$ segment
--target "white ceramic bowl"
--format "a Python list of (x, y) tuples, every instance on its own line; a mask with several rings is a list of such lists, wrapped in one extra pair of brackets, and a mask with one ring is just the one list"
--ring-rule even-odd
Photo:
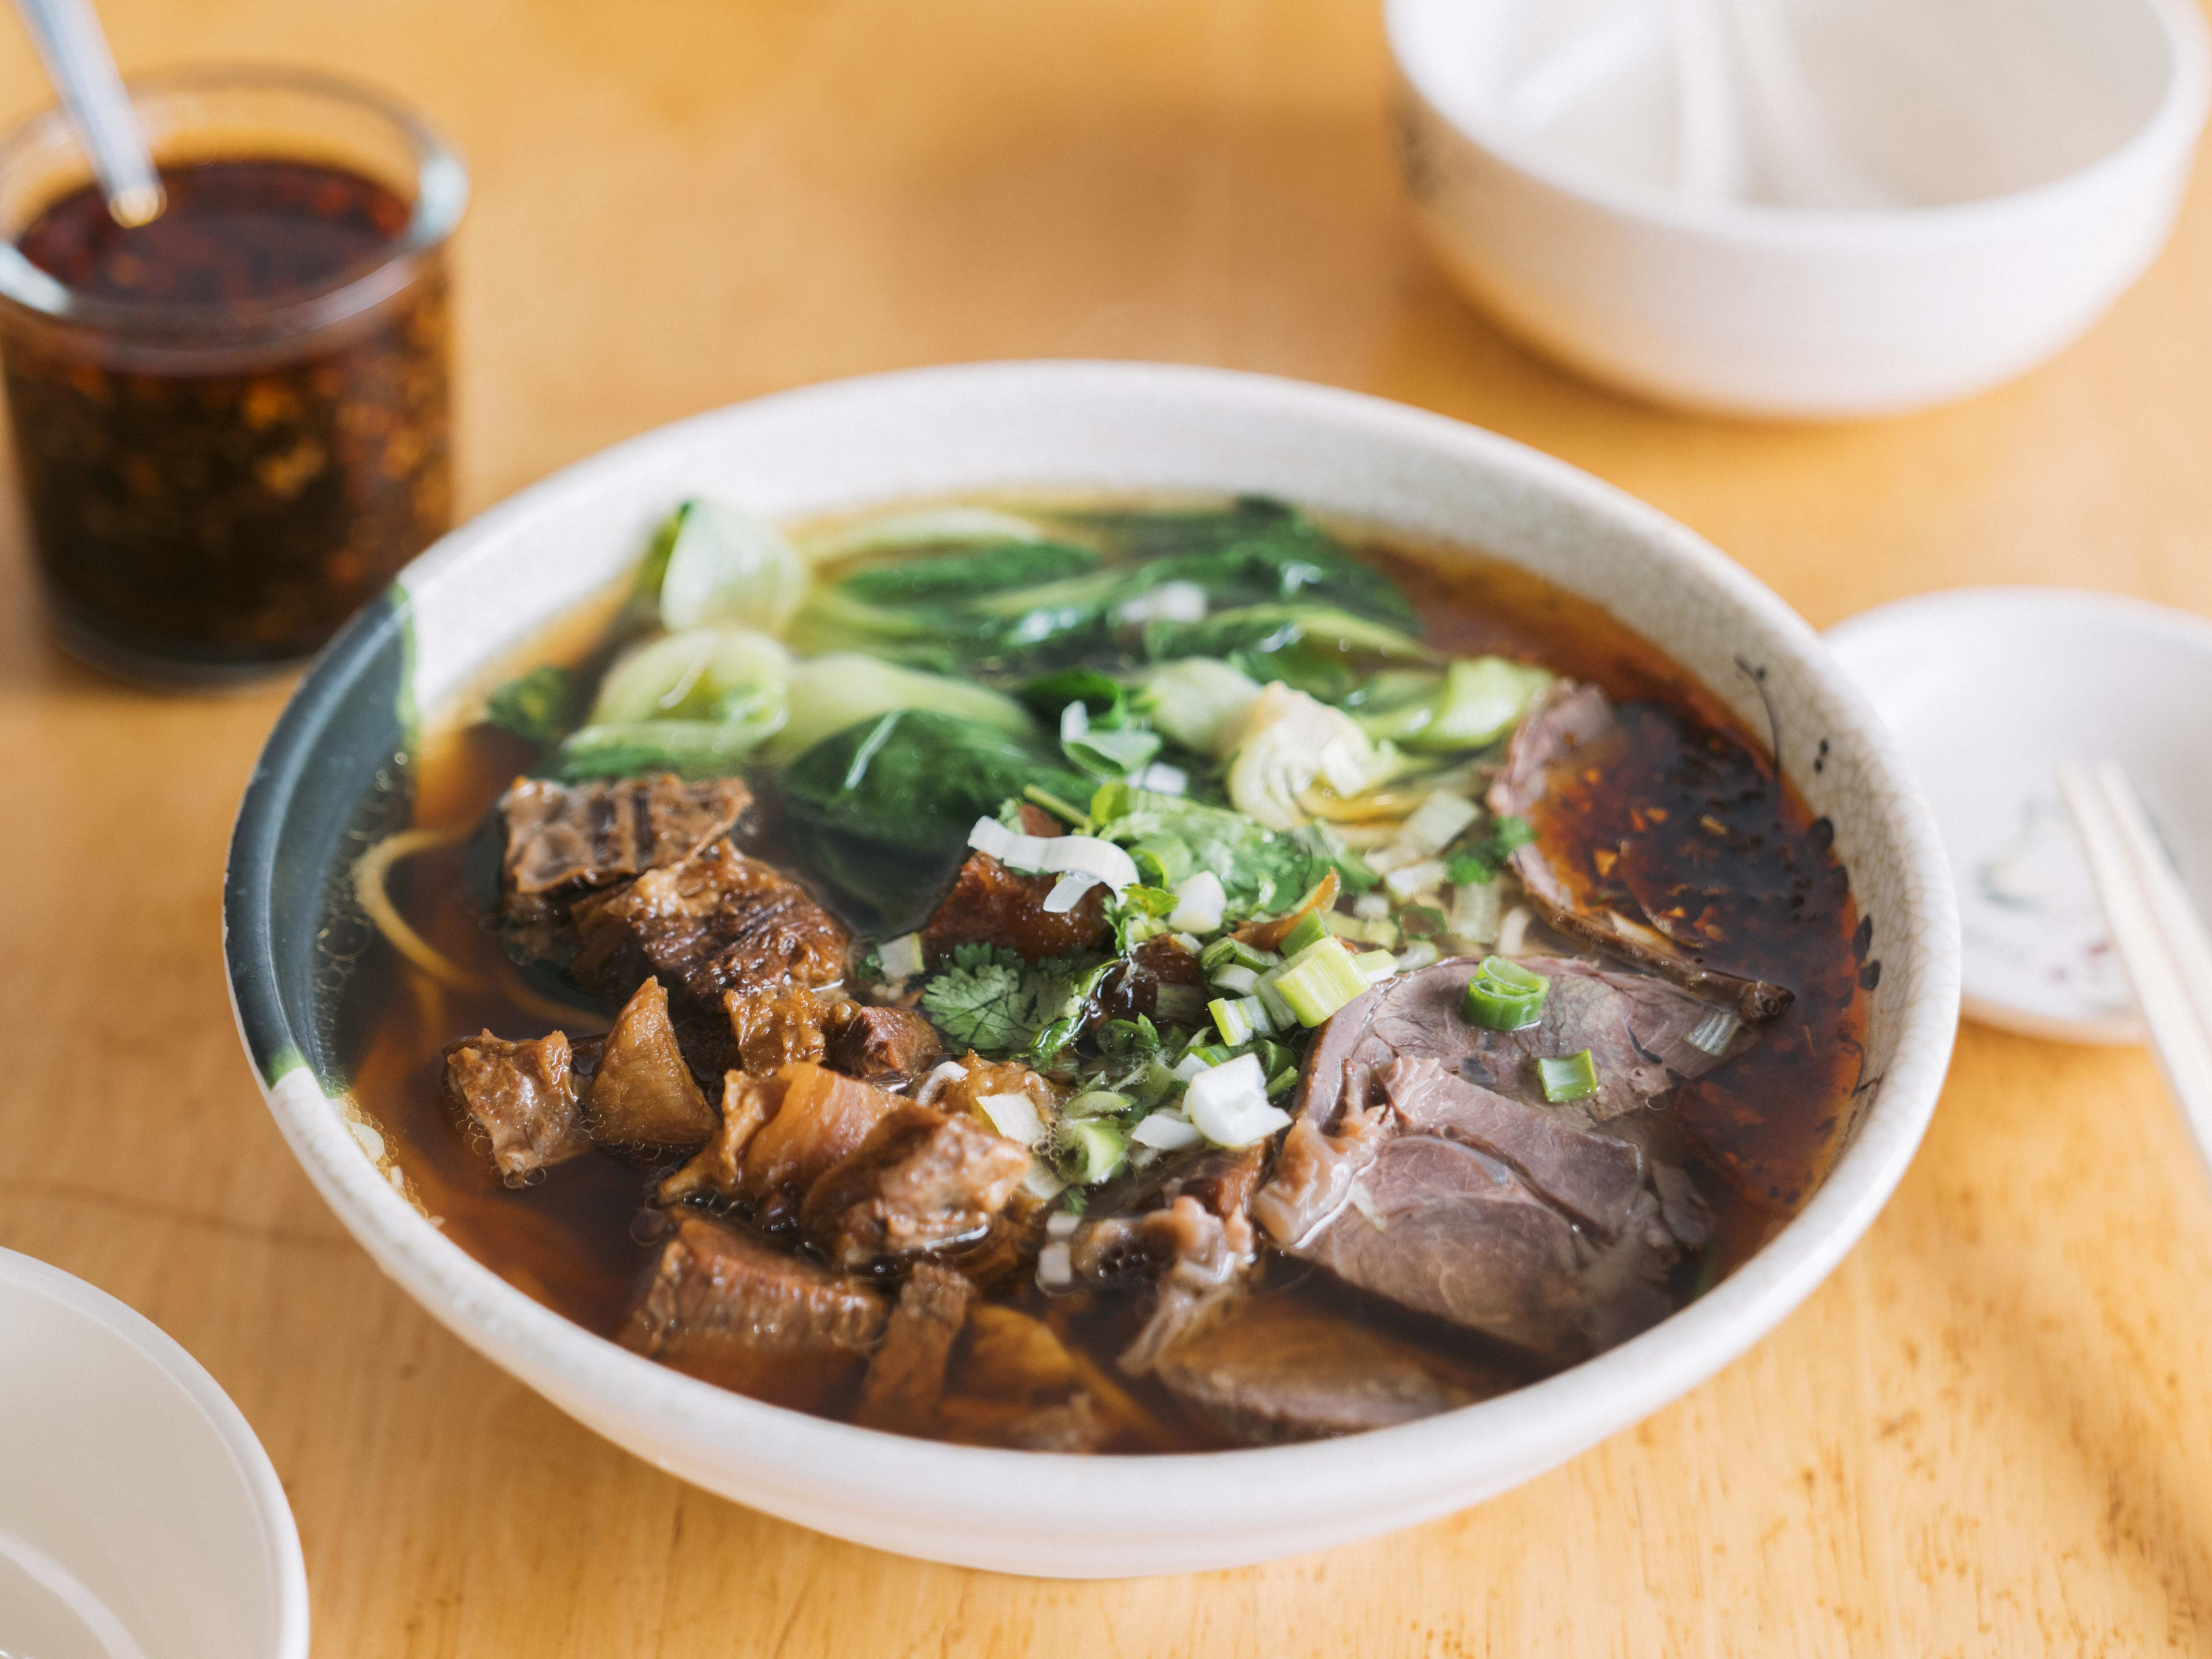
[[(1926, 22), (1984, 32), (1991, 50), (1955, 70), (1913, 61), (1911, 46), (1841, 39), (1832, 49), (1857, 68), (1863, 144), (1888, 149), (1897, 169), (1926, 179), (1910, 199), (1937, 204), (1871, 210), (1811, 210), (1735, 200), (1697, 204), (1546, 141), (1509, 116), (1515, 32), (1535, 10), (1503, 0), (1388, 0), (1388, 30), (1400, 72), (1401, 156), (1420, 225), (1449, 275), (1520, 338), (1589, 375), (1659, 400), (1754, 417), (1832, 418), (1890, 413), (1964, 397), (2024, 373), (2075, 339), (2136, 279), (2166, 239), (2191, 167), (2212, 82), (2203, 19), (2189, 0), (1914, 0)], [(1808, 22), (1849, 21), (1850, 6), (1782, 0), (1784, 9)], [(1946, 92), (1912, 85), (1946, 74), (1957, 77)]]
[[(1584, 474), (1496, 436), (1433, 416), (1342, 392), (1220, 371), (1134, 365), (1029, 363), (915, 371), (769, 397), (657, 431), (557, 474), (454, 532), (404, 574), (403, 595), (358, 618), (302, 684), (270, 744), (241, 812), (227, 890), (228, 949), (242, 1030), (283, 1132), (333, 1209), (388, 1273), (458, 1334), (581, 1420), (656, 1463), (715, 1492), (830, 1533), (912, 1555), (1025, 1573), (1106, 1577), (1223, 1567), (1314, 1549), (1453, 1511), (1530, 1478), (1677, 1397), (1754, 1341), (1820, 1281), (1870, 1222), (1910, 1160), (1940, 1089), (1958, 1014), (1956, 922), (1941, 843), (1879, 723), (1803, 623), (1754, 579), (1686, 529)], [(437, 708), (499, 653), (618, 577), (675, 500), (703, 491), (775, 518), (1000, 485), (1266, 491), (1376, 526), (1489, 550), (1598, 600), (1657, 642), (1763, 731), (1771, 699), (1789, 773), (1833, 828), (1879, 962), (1864, 1090), (1840, 1160), (1798, 1218), (1711, 1294), (1620, 1348), (1531, 1388), (1431, 1420), (1334, 1443), (1170, 1457), (1085, 1459), (970, 1449), (871, 1432), (762, 1404), (658, 1366), (554, 1315), (464, 1254), (393, 1189), (383, 1138), (356, 1125), (316, 1019), (316, 902), (356, 801), (405, 738), (398, 711)]]
[(248, 1424), (204, 1369), (158, 1328), (106, 1293), (30, 1257), (0, 1249), (0, 1653), (45, 1659), (307, 1659), (308, 1601), (301, 1545), (281, 1484)]

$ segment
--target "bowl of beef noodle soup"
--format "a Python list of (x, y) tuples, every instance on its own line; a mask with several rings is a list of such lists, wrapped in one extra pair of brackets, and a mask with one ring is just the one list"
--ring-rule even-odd
[(389, 1273), (460, 1336), (597, 1431), (712, 1491), (840, 1535), (932, 1558), (1023, 1571), (1103, 1576), (1249, 1563), (1458, 1509), (1543, 1470), (1675, 1397), (1758, 1338), (1832, 1267), (1887, 1197), (1933, 1109), (1956, 1011), (1956, 931), (1940, 849), (1884, 736), (1801, 621), (1754, 580), (1675, 524), (1565, 466), (1451, 422), (1341, 392), (1211, 370), (1042, 363), (922, 371), (785, 394), (684, 422), (568, 470), (449, 536), (332, 645), (283, 716), (243, 806), (227, 889), (228, 945), (242, 1032), (281, 1127), (328, 1201)]

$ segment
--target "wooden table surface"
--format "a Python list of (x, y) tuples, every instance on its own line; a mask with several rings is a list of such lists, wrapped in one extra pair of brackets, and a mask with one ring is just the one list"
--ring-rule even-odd
[[(2212, 1645), (2212, 1194), (2146, 1056), (2051, 1046), (1968, 1027), (1934, 1129), (1889, 1210), (1826, 1285), (1750, 1356), (1650, 1422), (1507, 1498), (1414, 1532), (1258, 1570), (1127, 1583), (1042, 1583), (917, 1564), (818, 1537), (689, 1488), (592, 1436), (448, 1336), (379, 1274), (310, 1190), (266, 1116), (234, 1036), (218, 951), (220, 869), (236, 798), (282, 696), (163, 701), (109, 684), (45, 646), (12, 528), (0, 604), (0, 777), (5, 777), (7, 1080), (0, 1085), (0, 1241), (88, 1278), (149, 1315), (203, 1359), (259, 1431), (291, 1495), (305, 1542), (319, 1656), (550, 1656), (1607, 1654), (2130, 1654)], [(2212, 611), (2212, 173), (2160, 264), (2085, 342), (2026, 381), (1958, 409), (1876, 425), (1788, 430), (1675, 416), (1593, 389), (1523, 354), (1449, 292), (1409, 238), (1382, 118), (1387, 62), (1371, 0), (105, 0), (126, 67), (228, 57), (301, 62), (375, 79), (426, 108), (469, 155), (477, 192), (460, 251), (461, 504), (471, 511), (612, 440), (723, 402), (829, 376), (962, 358), (1090, 355), (1216, 362), (1358, 387), (1493, 427), (1589, 468), (1705, 532), (1820, 625), (1902, 593), (1983, 580), (2075, 582)], [(0, 25), (0, 111), (42, 99), (27, 46)]]

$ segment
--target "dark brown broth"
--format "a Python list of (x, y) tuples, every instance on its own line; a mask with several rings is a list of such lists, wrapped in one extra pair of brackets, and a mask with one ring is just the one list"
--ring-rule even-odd
[[(1621, 705), (1629, 741), (1595, 787), (1541, 831), (1578, 850), (1637, 836), (1660, 866), (1720, 869), (1710, 965), (1790, 987), (1798, 999), (1750, 1053), (1674, 1097), (1702, 1161), (1691, 1170), (1722, 1222), (1719, 1244), (1681, 1266), (1675, 1289), (1686, 1298), (1742, 1262), (1803, 1200), (1826, 1170), (1859, 1075), (1865, 1004), (1852, 944), (1856, 913), (1822, 826), (1773, 772), (1761, 744), (1710, 693), (1602, 609), (1504, 562), (1368, 542), (1363, 550), (1399, 580), (1440, 649), (1517, 655), (1604, 687)], [(612, 1334), (650, 1252), (635, 1233), (657, 1172), (595, 1154), (556, 1166), (541, 1184), (518, 1190), (499, 1184), (482, 1149), (457, 1128), (440, 1098), (442, 1046), (486, 1028), (510, 1039), (543, 1035), (555, 1023), (503, 996), (410, 992), (373, 973), (355, 976), (338, 1014), (341, 1053), (358, 1054), (355, 1100), (397, 1145), (412, 1195), (459, 1244), (537, 1300), (602, 1334)], [(520, 742), (485, 726), (435, 731), (426, 738), (414, 775), (416, 826), (472, 829), (532, 755)], [(489, 920), (470, 902), (459, 844), (422, 854), (395, 872), (391, 891), (401, 909), (441, 951), (489, 978), (511, 971)], [(1229, 1443), (1187, 1417), (1156, 1383), (1123, 1380), (1112, 1361), (1133, 1333), (1142, 1299), (1045, 1298), (1024, 1282), (1010, 1301), (1042, 1316), (1197, 1449)], [(1273, 1258), (1263, 1292), (1313, 1298), (1438, 1349), (1486, 1358), (1479, 1343), (1331, 1291), (1310, 1268)], [(485, 678), (488, 684), (539, 662), (583, 663), (599, 647), (608, 612), (603, 605), (572, 617)], [(604, 1028), (605, 1016), (562, 1022), (573, 1036)], [(850, 1408), (842, 1398), (804, 1402), (829, 1416)], [(1651, 804), (1667, 802), (1665, 826), (1650, 824)]]

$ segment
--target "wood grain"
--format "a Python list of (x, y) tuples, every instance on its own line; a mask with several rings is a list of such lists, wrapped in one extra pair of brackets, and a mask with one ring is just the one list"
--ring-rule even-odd
[[(8, 1078), (0, 1086), (0, 1243), (58, 1262), (145, 1310), (204, 1360), (261, 1432), (293, 1498), (307, 1545), (320, 1656), (1209, 1655), (1470, 1654), (2137, 1654), (2212, 1645), (2212, 1196), (2148, 1060), (1966, 1030), (1934, 1132), (1893, 1205), (1841, 1271), (1765, 1344), (1673, 1409), (1507, 1498), (1407, 1534), (1262, 1570), (1123, 1584), (1036, 1583), (919, 1565), (830, 1542), (689, 1489), (590, 1436), (437, 1329), (347, 1240), (285, 1154), (234, 1042), (218, 956), (220, 863), (234, 805), (279, 696), (163, 702), (100, 682), (40, 642), (13, 527), (0, 608), (0, 776), (6, 778)], [(1492, 426), (1590, 468), (1706, 532), (1820, 624), (1900, 593), (1972, 581), (2073, 581), (2212, 611), (2212, 201), (2197, 191), (2173, 248), (2088, 339), (2035, 376), (1961, 408), (1877, 425), (1784, 430), (1676, 416), (1600, 392), (1528, 356), (1455, 300), (1412, 247), (1388, 158), (1383, 48), (1370, 0), (110, 0), (102, 7), (126, 66), (223, 58), (301, 61), (380, 81), (430, 111), (472, 160), (478, 193), (460, 253), (463, 503), (471, 509), (614, 439), (726, 400), (832, 375), (946, 359), (1082, 354), (1212, 362), (1357, 386)], [(28, 47), (0, 28), (0, 110), (41, 101)]]

